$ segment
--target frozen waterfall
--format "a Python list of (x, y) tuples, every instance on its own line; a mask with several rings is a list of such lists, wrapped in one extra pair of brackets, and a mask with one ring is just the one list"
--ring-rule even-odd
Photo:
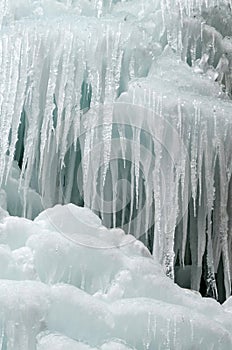
[(232, 303), (231, 290), (232, 268), (232, 4), (230, 0), (0, 0), (0, 288), (0, 350), (179, 350), (227, 350), (232, 348)]
[(120, 227), (142, 240), (158, 259), (171, 278), (186, 265), (190, 266), (190, 289), (200, 290), (200, 284), (205, 283), (205, 295), (217, 296), (217, 283), (221, 284), (227, 298), (231, 293), (232, 259), (232, 136), (231, 98), (232, 90), (232, 53), (231, 30), (232, 18), (230, 1), (184, 0), (108, 1), (2, 0), (0, 6), (1, 33), (0, 38), (0, 104), (1, 108), (0, 131), (0, 177), (2, 217), (7, 209), (10, 214), (34, 219), (41, 211), (58, 203), (65, 204), (70, 202), (87, 207), (98, 214), (106, 227)]

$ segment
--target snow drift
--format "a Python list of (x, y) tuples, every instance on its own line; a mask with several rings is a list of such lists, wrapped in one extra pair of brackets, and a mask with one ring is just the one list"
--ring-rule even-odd
[[(22, 218), (5, 217), (0, 224), (0, 339), (1, 348), (5, 350), (40, 350), (63, 349), (82, 350), (99, 349), (103, 350), (152, 349), (229, 349), (232, 345), (232, 319), (230, 299), (222, 306), (212, 299), (201, 297), (199, 293), (180, 288), (167, 277), (155, 258), (151, 256), (146, 247), (132, 236), (125, 235), (122, 230), (105, 228), (99, 219), (88, 209), (69, 204), (64, 206), (58, 205), (41, 213), (34, 221)], [(17, 238), (17, 242), (11, 239), (13, 232)]]

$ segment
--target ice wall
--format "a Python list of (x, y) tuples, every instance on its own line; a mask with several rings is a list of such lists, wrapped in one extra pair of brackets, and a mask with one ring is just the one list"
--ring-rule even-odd
[[(231, 86), (232, 48), (230, 37), (231, 10), (229, 1), (220, 2), (194, 1), (28, 1), (18, 1), (1, 1), (0, 20), (1, 24), (0, 57), (1, 61), (0, 102), (1, 108), (0, 131), (0, 183), (4, 199), (4, 209), (8, 209), (10, 213), (34, 218), (43, 207), (50, 207), (57, 203), (73, 202), (87, 206), (97, 213), (108, 227), (122, 226), (125, 231), (141, 238), (165, 267), (168, 275), (173, 278), (175, 264), (191, 266), (191, 288), (198, 290), (203, 276), (208, 294), (217, 296), (215, 277), (222, 256), (226, 295), (230, 296), (231, 284), (231, 219), (232, 211), (231, 190)], [(18, 194), (16, 206), (12, 192), (12, 182)], [(13, 160), (20, 166), (20, 172)]]

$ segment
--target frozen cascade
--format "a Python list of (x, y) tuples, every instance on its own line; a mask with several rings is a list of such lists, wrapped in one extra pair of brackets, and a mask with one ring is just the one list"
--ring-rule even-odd
[(1, 117), (0, 124), (0, 186), (6, 197), (9, 214), (35, 218), (41, 210), (59, 203), (73, 203), (87, 206), (100, 216), (106, 227), (120, 227), (145, 243), (165, 268), (167, 275), (173, 278), (176, 270), (180, 270), (186, 265), (191, 265), (191, 288), (199, 291), (203, 279), (208, 295), (217, 296), (215, 273), (220, 281), (219, 265), (223, 264), (223, 282), (226, 298), (231, 294), (232, 260), (231, 252), (232, 214), (231, 187), (232, 161), (231, 154), (232, 144), (231, 131), (232, 57), (231, 28), (232, 18), (229, 1), (214, 1), (161, 0), (143, 1), (25, 1), (3, 0), (0, 6), (0, 22), (1, 26), (0, 49), (1, 71), (0, 94)]

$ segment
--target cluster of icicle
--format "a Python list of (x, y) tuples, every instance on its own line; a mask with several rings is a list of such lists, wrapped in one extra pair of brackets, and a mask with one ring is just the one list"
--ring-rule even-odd
[[(72, 1), (17, 1), (3, 0), (0, 5), (0, 77), (0, 104), (1, 108), (0, 131), (0, 186), (4, 189), (11, 172), (13, 161), (17, 161), (21, 168), (19, 188), (23, 189), (23, 216), (30, 216), (27, 206), (27, 193), (30, 187), (40, 194), (44, 207), (50, 207), (56, 203), (73, 202), (86, 205), (99, 214), (106, 226), (122, 226), (126, 231), (141, 237), (159, 258), (171, 277), (174, 273), (174, 264), (177, 259), (181, 265), (185, 264), (187, 245), (190, 244), (192, 271), (191, 287), (199, 290), (202, 273), (202, 260), (206, 259), (205, 277), (207, 288), (216, 293), (214, 275), (217, 271), (221, 255), (223, 260), (226, 295), (230, 295), (232, 266), (231, 246), (232, 228), (232, 201), (231, 116), (229, 110), (231, 105), (227, 97), (231, 95), (232, 45), (228, 37), (215, 28), (220, 21), (221, 11), (228, 14), (227, 23), (231, 22), (230, 3), (225, 0), (221, 9), (212, 6), (211, 1), (196, 0), (154, 1)], [(167, 44), (183, 62), (187, 61), (204, 79), (191, 76), (190, 69), (185, 63), (168, 71), (172, 62), (181, 62), (173, 58), (169, 60), (161, 54)], [(205, 94), (204, 83), (207, 75), (214, 92), (201, 100), (200, 94)], [(198, 90), (194, 92), (184, 76), (185, 66), (187, 79), (192, 79)], [(171, 75), (178, 71), (177, 81), (167, 76), (165, 87), (165, 69)], [(174, 86), (179, 79), (184, 84), (167, 93), (169, 86)], [(215, 26), (206, 23), (215, 14)], [(215, 90), (224, 102), (215, 101)], [(214, 84), (213, 80), (218, 80), (218, 89)], [(161, 64), (167, 59), (167, 66)]]

